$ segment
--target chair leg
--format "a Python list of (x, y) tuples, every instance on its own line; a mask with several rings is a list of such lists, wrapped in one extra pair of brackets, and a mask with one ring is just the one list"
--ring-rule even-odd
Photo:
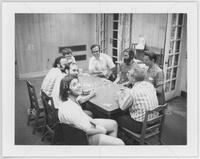
[(33, 129), (33, 133), (34, 135), (37, 127), (38, 127), (39, 115), (37, 112), (34, 125)]
[(32, 113), (31, 109), (28, 109), (28, 116), (27, 125), (29, 126), (32, 114)]
[(43, 132), (44, 134), (42, 136), (41, 140), (42, 142), (47, 135), (48, 133), (48, 130), (46, 129), (46, 125), (45, 128), (45, 132)]
[(31, 114), (28, 115), (27, 125), (29, 126), (31, 118)]

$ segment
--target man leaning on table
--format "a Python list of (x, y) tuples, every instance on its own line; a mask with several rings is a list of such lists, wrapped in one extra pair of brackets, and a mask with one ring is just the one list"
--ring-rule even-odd
[[(156, 95), (156, 91), (152, 84), (148, 81), (144, 81), (145, 77), (145, 70), (139, 67), (135, 68), (134, 68), (129, 71), (128, 76), (129, 81), (134, 83), (132, 89), (126, 88), (127, 89), (122, 89), (118, 94), (117, 99), (119, 106), (122, 110), (129, 110), (129, 114), (124, 115), (117, 118), (117, 121), (119, 125), (124, 127), (136, 133), (140, 133), (142, 128), (143, 121), (145, 116), (145, 112), (148, 110), (151, 110), (157, 107), (158, 107), (158, 100)], [(150, 118), (154, 118), (158, 114), (154, 114), (150, 116)]]
[(100, 77), (105, 77), (111, 80), (114, 80), (113, 74), (116, 68), (115, 65), (112, 60), (111, 57), (103, 53), (100, 53), (100, 45), (96, 44), (95, 44), (90, 47), (93, 57), (90, 58), (89, 65), (89, 72), (94, 75), (96, 75)]

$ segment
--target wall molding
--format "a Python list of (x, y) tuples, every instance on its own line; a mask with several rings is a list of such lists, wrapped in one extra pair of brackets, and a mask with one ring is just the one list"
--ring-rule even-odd
[(45, 76), (48, 72), (50, 70), (46, 70), (46, 71), (35, 72), (27, 73), (19, 74), (19, 79), (25, 79), (38, 77)]

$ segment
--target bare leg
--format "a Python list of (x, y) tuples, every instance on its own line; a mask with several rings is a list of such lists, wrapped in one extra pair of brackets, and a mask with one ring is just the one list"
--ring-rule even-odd
[(97, 123), (101, 126), (105, 128), (107, 131), (109, 136), (117, 137), (118, 127), (118, 125), (116, 121), (111, 119), (94, 119), (96, 122)]
[(95, 135), (89, 136), (89, 144), (92, 145), (124, 145), (124, 143), (121, 139), (114, 137), (102, 134), (97, 134)]
[(87, 110), (83, 110), (88, 116), (93, 117), (93, 113), (92, 112)]

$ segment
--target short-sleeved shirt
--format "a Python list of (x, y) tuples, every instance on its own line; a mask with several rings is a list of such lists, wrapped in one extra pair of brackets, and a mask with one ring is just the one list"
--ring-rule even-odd
[[(140, 82), (136, 82), (132, 88), (133, 89), (127, 89), (122, 92), (120, 97), (119, 100), (119, 107), (123, 110), (129, 108), (129, 113), (130, 111), (131, 118), (139, 122), (143, 122), (145, 116), (145, 112), (148, 110), (151, 110), (157, 107), (158, 107), (158, 100), (156, 95), (156, 91), (153, 85), (150, 83), (146, 81), (142, 81)], [(157, 116), (157, 114), (153, 114), (148, 117), (149, 120)]]
[(68, 74), (63, 73), (62, 74), (58, 76), (55, 82), (54, 87), (52, 91), (52, 94), (51, 95), (53, 99), (55, 108), (57, 108), (58, 110), (61, 101), (59, 96), (60, 92), (60, 85), (62, 78), (63, 78)]
[(145, 79), (153, 84), (156, 89), (157, 87), (164, 84), (164, 74), (162, 69), (156, 64), (155, 64), (150, 68), (148, 69), (146, 75)]
[(62, 75), (62, 73), (60, 69), (58, 68), (52, 68), (45, 77), (42, 83), (41, 90), (42, 90), (49, 96), (53, 95), (52, 94), (53, 89), (57, 78)]
[(60, 104), (58, 112), (58, 117), (61, 123), (65, 123), (73, 126), (82, 130), (86, 132), (86, 131), (92, 127), (91, 123), (90, 122), (90, 118), (82, 109), (77, 103), (73, 101), (69, 98), (67, 101), (60, 103)]
[(120, 68), (120, 78), (119, 82), (120, 84), (128, 81), (128, 79), (127, 75), (128, 71), (132, 69), (132, 68), (139, 67), (138, 64), (133, 61), (131, 61), (128, 65), (124, 63), (121, 64), (119, 70)]
[(93, 58), (92, 56), (89, 62), (89, 71), (92, 72), (107, 72), (111, 69), (115, 67), (115, 65), (112, 60), (111, 57), (103, 53), (100, 53), (100, 55), (99, 59), (96, 59), (93, 55)]

